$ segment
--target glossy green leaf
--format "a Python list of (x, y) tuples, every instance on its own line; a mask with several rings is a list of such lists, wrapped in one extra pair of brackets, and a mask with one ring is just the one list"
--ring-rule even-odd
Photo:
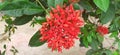
[(85, 0), (81, 0), (79, 3), (82, 7), (88, 11), (91, 11), (92, 10), (92, 6), (89, 2)]
[(58, 4), (60, 6), (64, 6), (63, 5), (64, 0), (55, 0), (55, 8)]
[(34, 19), (37, 23), (41, 24), (46, 21), (46, 18), (42, 17), (35, 17)]
[(54, 7), (55, 7), (55, 0), (47, 0), (47, 5), (48, 3), (49, 8)]
[[(19, 17), (23, 15), (30, 15), (37, 14), (43, 12), (43, 9), (39, 6), (31, 2), (25, 1), (17, 1), (15, 2), (10, 2), (4, 5), (2, 5), (3, 7), (2, 6), (0, 11), (2, 12), (2, 13), (10, 16)], [(22, 5), (21, 6), (21, 4), (22, 4)]]
[(98, 7), (105, 12), (106, 12), (109, 6), (110, 1), (108, 0), (93, 0), (97, 7)]
[(87, 36), (87, 39), (90, 44), (92, 41), (92, 37), (91, 36)]
[(33, 16), (29, 16), (23, 15), (25, 16), (18, 17), (17, 16), (13, 22), (14, 25), (22, 25), (27, 23), (32, 20)]
[(81, 32), (83, 32), (86, 37), (88, 34), (87, 28), (83, 27), (81, 28)]
[(109, 36), (112, 38), (113, 36), (114, 38), (118, 37), (118, 31), (114, 31), (116, 32), (111, 32), (113, 33)]
[(80, 9), (80, 5), (78, 3), (76, 3), (72, 5), (75, 7), (73, 8), (79, 10)]
[(116, 50), (115, 52), (114, 50), (113, 55), (119, 55), (119, 54)]
[(32, 37), (29, 42), (29, 46), (33, 47), (37, 47), (42, 45), (46, 42), (41, 42), (40, 39), (41, 35), (39, 31), (37, 31)]
[(84, 36), (82, 41), (83, 41), (84, 46), (88, 48), (88, 42), (86, 37)]
[[(101, 23), (105, 24), (114, 19), (115, 17), (115, 9), (114, 5), (111, 4), (109, 8), (106, 12), (107, 13), (104, 12), (102, 13), (100, 19)], [(111, 11), (112, 11), (112, 12), (111, 13)]]

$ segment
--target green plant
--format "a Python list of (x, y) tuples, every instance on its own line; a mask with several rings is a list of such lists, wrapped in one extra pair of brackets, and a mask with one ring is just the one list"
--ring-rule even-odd
[[(82, 25), (76, 30), (80, 30), (78, 34), (77, 32), (77, 31), (71, 33), (77, 33), (76, 35), (78, 35), (77, 38), (81, 39), (80, 40), (80, 46), (86, 47), (86, 48), (90, 47), (92, 48), (88, 51), (87, 51), (86, 55), (120, 55), (120, 41), (119, 37), (120, 27), (120, 1), (118, 0), (79, 0), (81, 1), (77, 0), (4, 0), (4, 1), (0, 3), (0, 10), (4, 15), (2, 20), (6, 20), (5, 21), (7, 24), (5, 29), (5, 33), (8, 32), (10, 36), (12, 32), (14, 33), (16, 28), (18, 28), (15, 26), (23, 25), (29, 22), (30, 21), (32, 21), (31, 26), (35, 27), (33, 26), (37, 24), (43, 25), (41, 26), (43, 27), (39, 30), (46, 28), (43, 32), (51, 30), (51, 27), (58, 27), (54, 25), (59, 25), (57, 24), (50, 23), (48, 22), (52, 22), (58, 19), (57, 16), (62, 17), (65, 15), (60, 16), (63, 11), (56, 11), (58, 8), (58, 10), (60, 9), (65, 11), (66, 10), (72, 10), (72, 8), (66, 8), (72, 5), (74, 10), (74, 11), (72, 12), (76, 14), (72, 16), (70, 12), (69, 14), (71, 15), (67, 17), (72, 17), (76, 15), (76, 18), (78, 18), (78, 17), (75, 12), (80, 11), (79, 17), (80, 17), (82, 21), (81, 20)], [(29, 46), (34, 47), (40, 46), (44, 44), (44, 43), (51, 42), (48, 40), (52, 40), (54, 42), (52, 39), (56, 40), (55, 38), (46, 38), (45, 40), (43, 36), (47, 36), (48, 37), (52, 34), (47, 35), (47, 34), (42, 33), (42, 31), (37, 31), (32, 37), (30, 40), (29, 45)], [(113, 45), (108, 48), (104, 48), (102, 44), (105, 37), (103, 36), (110, 33), (111, 35), (110, 34), (109, 38), (114, 38), (115, 40), (113, 44)], [(61, 50), (62, 48), (58, 46), (59, 45), (63, 47), (67, 49), (68, 48), (74, 45), (74, 41), (70, 41), (72, 42), (65, 40), (67, 41), (62, 41), (65, 42), (69, 45), (70, 46), (64, 45), (60, 45), (61, 42), (58, 45), (57, 44), (53, 44), (57, 46), (57, 47), (52, 45), (48, 45), (48, 47), (52, 48), (52, 50), (54, 50), (56, 49), (61, 52), (63, 50)], [(112, 51), (114, 50), (110, 50), (114, 45), (118, 45), (118, 47), (113, 53)], [(68, 38), (73, 39), (72, 37), (77, 37), (74, 34), (71, 38), (68, 36), (64, 36), (63, 39), (64, 39)], [(68, 24), (64, 26), (68, 26), (67, 25), (71, 28), (70, 32), (72, 29), (76, 24), (70, 26)], [(65, 32), (67, 30), (63, 28), (63, 31), (61, 32)], [(107, 26), (103, 25), (106, 24), (108, 24), (106, 23), (111, 23)], [(73, 22), (72, 24), (74, 23), (73, 20), (69, 19), (72, 20), (68, 22)], [(57, 22), (61, 24), (60, 21), (57, 21)], [(69, 33), (65, 34), (63, 35), (69, 35), (67, 34)], [(59, 35), (55, 34), (57, 35), (56, 39)], [(63, 21), (65, 20), (61, 20), (61, 22)], [(67, 12), (66, 12), (67, 14), (69, 13)], [(52, 15), (55, 15), (53, 16), (52, 18)], [(53, 18), (54, 16), (56, 17), (54, 18)], [(78, 21), (77, 25), (79, 23)], [(58, 42), (59, 40), (59, 39), (57, 40)], [(57, 30), (56, 33), (58, 32)], [(71, 42), (69, 43), (66, 42)], [(75, 22), (77, 22), (76, 20)], [(64, 46), (68, 46), (66, 47)], [(21, 4), (23, 5), (20, 5)], [(12, 17), (14, 18), (11, 18)]]

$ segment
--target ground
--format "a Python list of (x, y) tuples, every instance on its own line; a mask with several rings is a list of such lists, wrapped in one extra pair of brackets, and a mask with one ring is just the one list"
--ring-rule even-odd
[[(24, 25), (18, 26), (17, 25), (18, 29), (14, 32), (16, 33), (12, 34), (10, 38), (11, 38), (11, 41), (5, 41), (1, 42), (0, 40), (0, 50), (3, 51), (4, 49), (3, 50), (3, 45), (6, 44), (7, 46), (6, 55), (14, 55), (12, 54), (14, 53), (10, 52), (11, 46), (15, 46), (15, 47), (19, 52), (18, 51), (17, 55), (49, 55), (47, 54), (52, 55), (85, 55), (86, 51), (90, 48), (79, 47), (79, 40), (76, 41), (75, 44), (71, 49), (67, 50), (63, 50), (63, 52), (61, 53), (56, 52), (58, 51), (53, 51), (52, 53), (51, 48), (50, 50), (47, 46), (47, 44), (45, 44), (39, 47), (30, 47), (28, 44), (30, 39), (34, 33), (40, 29), (40, 25), (36, 25), (35, 27), (30, 27), (30, 22)], [(4, 27), (5, 24), (3, 20), (1, 23), (0, 21), (0, 28), (1, 26), (0, 30), (0, 34), (3, 33), (4, 31), (4, 29), (5, 25)], [(111, 46), (109, 45), (113, 42), (110, 40), (105, 40), (103, 44), (104, 44), (104, 48), (105, 47)], [(2, 36), (0, 35), (0, 39), (1, 38), (5, 36), (8, 36), (6, 35)], [(105, 39), (107, 39), (106, 37)]]

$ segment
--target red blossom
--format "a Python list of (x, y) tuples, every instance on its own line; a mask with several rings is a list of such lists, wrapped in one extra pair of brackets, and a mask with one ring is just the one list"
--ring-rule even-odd
[(109, 31), (107, 27), (102, 26), (98, 26), (97, 28), (97, 32), (98, 32), (102, 35), (108, 34)]
[(62, 52), (62, 48), (68, 49), (74, 45), (74, 40), (77, 39), (78, 39), (78, 35), (80, 32), (80, 26), (81, 28), (84, 24), (84, 22), (81, 16), (82, 15), (82, 11), (78, 10), (74, 10), (73, 6), (71, 4), (70, 6), (62, 8), (59, 6), (58, 5), (56, 9), (54, 8), (53, 7), (51, 13), (50, 11), (50, 16), (48, 16), (46, 17), (47, 21), (48, 22), (44, 22), (42, 25), (42, 29), (41, 27), (40, 32), (42, 35), (43, 36), (39, 39), (42, 41), (47, 41), (49, 49), (50, 48), (52, 48), (52, 52), (54, 50), (59, 50), (57, 51)]

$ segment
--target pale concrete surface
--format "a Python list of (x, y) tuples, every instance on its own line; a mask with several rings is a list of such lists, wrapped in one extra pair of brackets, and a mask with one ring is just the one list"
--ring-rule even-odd
[[(11, 46), (15, 46), (15, 48), (20, 52), (16, 55), (49, 55), (47, 54), (52, 55), (85, 55), (85, 52), (88, 50), (86, 48), (82, 47), (80, 49), (79, 45), (79, 41), (77, 39), (75, 46), (74, 45), (71, 49), (67, 50), (63, 50), (63, 53), (59, 53), (56, 51), (52, 52), (51, 49), (47, 48), (47, 44), (45, 44), (39, 47), (29, 47), (28, 44), (30, 39), (34, 33), (40, 29), (40, 25), (36, 25), (35, 27), (30, 27), (30, 25), (29, 27), (30, 23), (20, 26), (18, 26), (18, 28), (14, 34), (12, 34), (11, 38), (11, 42), (6, 41), (1, 43), (0, 47), (1, 49), (4, 43), (7, 45), (7, 50), (6, 55), (13, 55), (12, 52), (9, 51), (11, 47)], [(0, 22), (0, 27), (1, 27), (0, 32), (1, 34), (4, 30), (4, 27), (5, 23), (4, 22)]]
[[(63, 50), (63, 52), (62, 53), (58, 53), (57, 51), (52, 52), (51, 49), (47, 48), (47, 44), (45, 44), (39, 47), (29, 47), (28, 44), (30, 39), (34, 33), (40, 29), (40, 25), (36, 25), (35, 27), (30, 27), (29, 25), (31, 24), (29, 23), (26, 24), (21, 26), (18, 26), (18, 28), (15, 33), (11, 35), (11, 42), (7, 41), (1, 42), (0, 45), (0, 50), (4, 51), (3, 50), (3, 48), (2, 47), (4, 43), (5, 45), (6, 43), (7, 47), (6, 55), (13, 55), (11, 51), (10, 53), (10, 50), (11, 46), (15, 46), (15, 48), (20, 52), (16, 54), (19, 55), (85, 55), (85, 54), (88, 49), (83, 47), (79, 47), (79, 43), (78, 39), (75, 43), (75, 47), (74, 45), (71, 49), (67, 50)], [(104, 44), (104, 48), (105, 47), (111, 46), (109, 45), (111, 44), (113, 40), (105, 40), (103, 44)], [(3, 33), (4, 31), (4, 27), (5, 23), (4, 22), (0, 22), (0, 33)], [(108, 38), (107, 36), (106, 39)]]

